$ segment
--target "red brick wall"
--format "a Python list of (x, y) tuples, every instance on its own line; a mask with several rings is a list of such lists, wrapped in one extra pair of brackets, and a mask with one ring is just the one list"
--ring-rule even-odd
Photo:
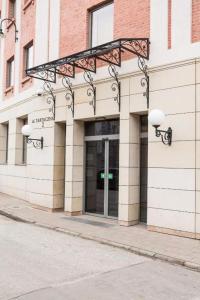
[[(106, 1), (94, 0), (61, 0), (61, 16), (60, 39), (60, 56), (65, 56), (85, 49), (89, 47), (88, 40), (88, 25), (89, 17), (88, 10), (95, 6), (100, 4)], [(114, 39), (125, 37), (149, 37), (150, 33), (150, 0), (114, 0)]]
[(192, 0), (192, 42), (196, 42), (200, 41), (200, 1), (198, 0)]
[(33, 44), (34, 46), (35, 30), (35, 26), (36, 20), (35, 16), (36, 10), (36, 0), (28, 0), (26, 1), (22, 0), (21, 17), (21, 28), (26, 28), (26, 30), (22, 30), (21, 32), (20, 57), (20, 89), (22, 89), (26, 88), (30, 86), (32, 82), (32, 80), (30, 77), (26, 78), (24, 78), (24, 48), (27, 44), (33, 40)]
[[(11, 96), (14, 92), (14, 88), (12, 89), (6, 89), (6, 84), (7, 66), (7, 62), (14, 54), (15, 56), (15, 29), (14, 25), (9, 22), (4, 22), (3, 24), (4, 28), (5, 36), (6, 34), (5, 41), (5, 46), (4, 51), (5, 49), (4, 71), (4, 88), (5, 96), (7, 97)], [(7, 18), (9, 14), (9, 4), (7, 0), (6, 15)]]
[(172, 6), (172, 0), (168, 0), (168, 49), (172, 48), (171, 47), (171, 32), (172, 28), (171, 24), (172, 26), (171, 22)]
[[(27, 44), (32, 40), (34, 40), (35, 32), (35, 10), (36, 0), (30, 0), (26, 1), (26, 3), (22, 0), (21, 15), (21, 28), (17, 28), (20, 32), (21, 36), (20, 42), (20, 75), (19, 73), (20, 79), (20, 90), (31, 85), (32, 81), (31, 78), (26, 78), (24, 81), (23, 70), (24, 63), (23, 52), (23, 47)], [(14, 30), (14, 26), (12, 25), (7, 29), (6, 33), (5, 44), (5, 51), (4, 74), (4, 86), (5, 96), (7, 97), (11, 96), (14, 92), (14, 89), (6, 89), (7, 61), (11, 57), (16, 54), (15, 53), (15, 47)], [(15, 62), (19, 58), (15, 56)], [(7, 6), (7, 15), (9, 8), (7, 4)], [(16, 73), (16, 68), (15, 71)]]

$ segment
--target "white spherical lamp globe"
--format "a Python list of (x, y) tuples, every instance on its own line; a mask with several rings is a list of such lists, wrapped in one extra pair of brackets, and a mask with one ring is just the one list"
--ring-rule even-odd
[(164, 121), (165, 119), (165, 115), (161, 110), (157, 109), (152, 109), (154, 110), (151, 110), (149, 114), (148, 119), (151, 125), (155, 127), (159, 127)]
[(31, 125), (25, 125), (23, 126), (21, 131), (24, 136), (28, 136), (27, 137), (31, 135), (32, 131), (32, 129)]

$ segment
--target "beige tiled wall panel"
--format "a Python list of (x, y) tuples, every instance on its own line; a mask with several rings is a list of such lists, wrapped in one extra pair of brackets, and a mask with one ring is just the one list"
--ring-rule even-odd
[(192, 62), (191, 64), (186, 64), (181, 66), (177, 66), (177, 68), (173, 67), (169, 67), (162, 70), (158, 72), (152, 72), (150, 75), (151, 79), (150, 82), (150, 89), (151, 91), (165, 89), (182, 86), (194, 84), (195, 82), (195, 66)]
[(67, 117), (67, 110), (66, 106), (62, 107), (58, 107), (56, 108), (55, 121), (58, 122), (66, 121)]
[(196, 168), (199, 168), (200, 170), (200, 140), (198, 141), (196, 141)]
[(200, 141), (200, 111), (196, 113), (196, 139)]
[(200, 83), (200, 62), (198, 59), (196, 62), (196, 82), (199, 83)]
[(128, 96), (121, 96), (121, 109), (120, 113), (122, 117), (123, 116), (124, 119), (128, 119), (129, 117), (130, 109), (129, 104), (130, 106), (130, 97)]
[(196, 190), (199, 191), (200, 191), (200, 169), (196, 169)]
[(195, 189), (195, 170), (193, 169), (175, 169), (155, 168), (149, 168), (148, 171), (148, 187), (165, 188), (175, 189), (186, 190), (190, 190), (194, 191)]
[(116, 101), (114, 101), (114, 95), (113, 98), (110, 98), (105, 100), (101, 100), (97, 101), (96, 108), (96, 115), (97, 117), (115, 115), (119, 115), (119, 107)]
[(144, 97), (143, 93), (139, 93), (141, 94), (136, 94), (130, 95), (130, 111), (131, 113), (135, 113), (142, 114), (147, 113), (147, 100), (145, 96)]
[[(39, 167), (36, 165), (29, 165), (27, 169), (29, 178), (38, 179), (44, 180), (44, 179), (48, 180), (52, 180), (53, 176), (53, 172), (55, 167), (52, 165), (40, 165)], [(56, 168), (64, 168), (60, 166)], [(57, 179), (59, 179), (58, 177)]]
[(31, 203), (35, 205), (39, 205), (40, 206), (49, 208), (53, 208), (53, 195), (44, 195), (44, 194), (28, 192), (27, 195), (27, 200)]
[(193, 141), (188, 141), (184, 142), (174, 142), (171, 147), (164, 145), (160, 142), (149, 143), (148, 154), (148, 164), (150, 168), (184, 168), (182, 169), (189, 168), (195, 168), (195, 142)]
[[(54, 146), (55, 141), (54, 138), (54, 128), (53, 126), (47, 127), (48, 126), (46, 122), (45, 125), (45, 127), (42, 127), (41, 123), (38, 127), (38, 128), (34, 128), (33, 132), (31, 136), (33, 138), (40, 138), (42, 135), (44, 139), (44, 146)], [(35, 127), (35, 125), (31, 125), (33, 126)]]
[(200, 214), (198, 214), (200, 213), (196, 214), (196, 233), (200, 233)]
[(78, 212), (82, 211), (83, 204), (82, 201), (82, 197), (72, 198), (71, 197), (69, 198), (66, 197), (65, 200), (65, 211), (70, 212)]
[(33, 193), (36, 192), (40, 194), (47, 195), (53, 195), (53, 184), (52, 180), (48, 180), (32, 179), (28, 179), (27, 182), (27, 189), (28, 191)]
[[(171, 125), (173, 132), (173, 141), (171, 147), (165, 146), (161, 143), (160, 139), (155, 137), (155, 132), (153, 128), (149, 127), (149, 163), (148, 182), (149, 186), (148, 197), (148, 224), (173, 229), (193, 232), (195, 227), (194, 211), (200, 212), (200, 126), (200, 61), (197, 65), (196, 79), (199, 83), (196, 87), (196, 100), (195, 96), (195, 64), (190, 62), (175, 66), (163, 67), (159, 70), (150, 70), (150, 108), (160, 108), (166, 113), (166, 119), (161, 128), (164, 129)], [(9, 151), (9, 160), (8, 165), (0, 165), (0, 191), (26, 199), (35, 204), (52, 208), (58, 208), (63, 205), (64, 173), (65, 171), (65, 211), (74, 212), (83, 210), (83, 178), (84, 174), (83, 165), (84, 150), (83, 143), (83, 122), (75, 123), (70, 110), (66, 106), (64, 91), (56, 94), (56, 122), (67, 122), (67, 128), (66, 141), (62, 138), (62, 134), (56, 128), (53, 121), (45, 122), (44, 127), (39, 123), (32, 124), (34, 130), (32, 137), (37, 138), (44, 137), (44, 150), (35, 150), (32, 145), (28, 145), (28, 166), (14, 166), (20, 142), (16, 137), (16, 132), (20, 133), (16, 127), (16, 117), (29, 114), (29, 124), (33, 119), (51, 115), (50, 108), (46, 101), (46, 96), (36, 97), (21, 104), (13, 105), (10, 109), (0, 112), (0, 122), (10, 121)], [(119, 219), (127, 222), (139, 219), (139, 189), (140, 181), (139, 158), (139, 118), (135, 115), (147, 113), (146, 99), (143, 95), (144, 89), (140, 83), (142, 76), (133, 74), (133, 76), (121, 78), (121, 111), (119, 115), (118, 104), (114, 100), (115, 93), (111, 88), (112, 81), (95, 82), (97, 89), (96, 117), (120, 117), (120, 147), (119, 196)], [(75, 110), (75, 120), (94, 120), (93, 107), (88, 103), (91, 99), (87, 94), (87, 86), (74, 87), (76, 101)], [(199, 215), (197, 215), (196, 228), (200, 232)], [(66, 151), (66, 171), (64, 167), (64, 151)], [(196, 152), (196, 164), (198, 168), (195, 173), (195, 150)], [(195, 104), (198, 112), (195, 119)], [(135, 117), (131, 119), (130, 114), (131, 112)], [(196, 186), (198, 190), (195, 197), (195, 190)], [(198, 140), (195, 145), (195, 137)], [(63, 149), (66, 143), (66, 150)]]
[(139, 175), (140, 171), (139, 168), (134, 168), (120, 167), (119, 178), (120, 185), (127, 185), (127, 178), (131, 177), (130, 178), (130, 180), (128, 182), (129, 185), (139, 185)]
[(148, 225), (156, 226), (166, 228), (183, 231), (190, 232), (194, 232), (195, 228), (195, 214), (193, 213), (183, 212), (170, 210), (166, 210), (155, 208), (148, 208)]
[[(28, 145), (28, 164), (39, 165), (37, 166), (44, 165), (53, 165), (54, 157), (54, 147), (45, 147), (41, 150), (39, 149), (35, 149), (32, 145)], [(44, 143), (45, 145), (45, 140)]]
[(125, 205), (126, 204), (134, 204), (139, 203), (140, 186), (120, 186), (119, 193), (119, 204)]
[(195, 85), (186, 85), (184, 86), (171, 88), (163, 90), (159, 90), (150, 92), (150, 109), (160, 108), (161, 109), (168, 115), (169, 114), (179, 114), (183, 113), (194, 112), (195, 110)]
[(196, 211), (199, 215), (200, 213), (200, 191), (197, 191), (196, 194)]
[(135, 203), (136, 204), (119, 204), (119, 221), (128, 221), (126, 222), (134, 221), (138, 221), (139, 217), (139, 204)]
[(148, 191), (148, 207), (153, 208), (157, 208), (169, 210), (183, 211), (188, 212), (195, 212), (195, 191), (177, 190), (169, 189), (149, 188)]
[(134, 167), (139, 168), (140, 161), (139, 158), (140, 160), (139, 154), (140, 156), (140, 145), (138, 144), (122, 144), (121, 142), (120, 147), (120, 167), (127, 167), (131, 168)]
[(200, 84), (199, 82), (196, 86), (196, 109), (199, 113), (200, 111)]

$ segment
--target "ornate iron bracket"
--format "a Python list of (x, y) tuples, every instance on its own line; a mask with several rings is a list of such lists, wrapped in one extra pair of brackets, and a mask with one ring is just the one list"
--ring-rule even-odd
[(147, 103), (147, 108), (149, 108), (149, 76), (147, 71), (148, 69), (146, 64), (145, 59), (139, 56), (138, 59), (138, 66), (140, 70), (141, 70), (144, 75), (144, 76), (141, 80), (141, 86), (147, 89), (145, 91), (143, 94), (144, 97), (146, 97)]
[(51, 108), (49, 108), (49, 113), (50, 111), (53, 115), (54, 121), (55, 119), (55, 107), (56, 97), (53, 92), (53, 89), (50, 83), (50, 82), (45, 81), (43, 87), (44, 91), (48, 94), (47, 100), (47, 104), (51, 105)]
[(72, 117), (74, 117), (74, 91), (72, 89), (72, 84), (69, 78), (65, 76), (62, 79), (62, 83), (66, 91), (65, 96), (66, 101), (67, 99), (67, 108), (71, 110), (72, 114)]
[(32, 69), (28, 70), (26, 70), (26, 75), (30, 77), (42, 80), (46, 82), (56, 83), (56, 72), (55, 68), (51, 69), (46, 69), (40, 70), (36, 72), (36, 70), (32, 71)]
[(96, 114), (96, 88), (93, 83), (93, 79), (90, 72), (89, 71), (85, 71), (84, 74), (84, 81), (85, 79), (86, 83), (88, 83), (90, 87), (87, 90), (87, 95), (92, 98), (89, 102), (89, 104), (93, 106), (94, 114), (95, 116)]
[(98, 59), (106, 62), (110, 64), (115, 65), (120, 67), (121, 65), (121, 52), (124, 50), (120, 48), (115, 48), (117, 49), (112, 49), (111, 51), (107, 53), (103, 53), (102, 55), (98, 56)]
[(43, 149), (43, 143), (44, 139), (42, 136), (41, 139), (33, 139), (26, 137), (26, 141), (29, 145), (30, 144), (32, 143), (34, 147), (34, 148), (39, 149)]
[(85, 71), (92, 72), (96, 73), (96, 57), (84, 57), (80, 59), (75, 62), (74, 63), (75, 66), (84, 70)]
[(161, 137), (161, 139), (163, 143), (163, 144), (168, 145), (170, 146), (172, 142), (172, 130), (170, 126), (167, 131), (163, 130), (159, 130), (158, 127), (159, 126), (153, 126), (155, 127), (155, 131), (156, 137)]
[(136, 55), (139, 57), (141, 57), (148, 60), (149, 58), (149, 50), (150, 42), (148, 38), (137, 38), (133, 39), (130, 38), (126, 39), (121, 39), (121, 46), (123, 49)]
[(65, 77), (69, 77), (74, 78), (75, 76), (75, 65), (73, 64), (65, 64), (61, 65), (57, 67), (55, 72), (59, 75), (61, 75)]
[(116, 92), (116, 96), (114, 97), (114, 101), (116, 101), (118, 105), (119, 109), (119, 113), (120, 112), (121, 104), (121, 84), (119, 80), (119, 75), (117, 71), (115, 66), (112, 64), (111, 63), (108, 67), (108, 69), (110, 76), (116, 81), (112, 83), (111, 88), (113, 92)]

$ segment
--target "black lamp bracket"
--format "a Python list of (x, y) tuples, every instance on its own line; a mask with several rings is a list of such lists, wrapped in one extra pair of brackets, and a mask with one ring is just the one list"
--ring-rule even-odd
[(84, 72), (83, 78), (84, 77), (85, 82), (89, 84), (89, 88), (87, 90), (87, 95), (92, 98), (91, 99), (89, 102), (89, 104), (93, 107), (94, 113), (95, 116), (96, 112), (96, 87), (95, 87), (93, 82), (93, 78), (91, 74), (92, 73), (86, 70)]
[(53, 91), (54, 91), (53, 87), (52, 87), (50, 82), (49, 81), (45, 81), (43, 87), (44, 92), (46, 92), (48, 96), (47, 97), (47, 104), (51, 105), (50, 109), (49, 107), (49, 113), (50, 111), (53, 115), (53, 119), (55, 120), (55, 109), (56, 97)]
[(62, 83), (64, 87), (66, 92), (65, 93), (65, 98), (67, 102), (67, 108), (71, 110), (72, 114), (72, 117), (74, 117), (74, 91), (72, 89), (72, 84), (70, 80), (67, 76), (64, 76), (62, 79)]
[(111, 86), (112, 91), (116, 93), (115, 97), (114, 98), (114, 102), (115, 100), (118, 105), (119, 111), (120, 113), (121, 99), (121, 84), (119, 80), (119, 75), (117, 70), (116, 69), (115, 65), (111, 64), (109, 64), (108, 69), (108, 71), (110, 75), (114, 80), (114, 81)]
[(18, 32), (16, 24), (15, 19), (9, 18), (5, 18), (1, 20), (0, 25), (0, 33), (3, 33), (2, 26), (3, 22), (8, 21), (12, 22), (10, 23), (14, 25), (15, 29), (15, 42), (19, 41), (18, 40)]
[(159, 131), (158, 126), (153, 126), (155, 127), (155, 131), (156, 137), (161, 137), (162, 142), (164, 143), (162, 144), (169, 145), (169, 147), (172, 143), (172, 129), (170, 126), (166, 131), (164, 130), (160, 130)]
[(34, 148), (39, 149), (43, 149), (44, 138), (42, 136), (41, 139), (32, 139), (28, 137), (26, 137), (26, 141), (29, 145), (30, 144), (32, 143), (34, 147)]

